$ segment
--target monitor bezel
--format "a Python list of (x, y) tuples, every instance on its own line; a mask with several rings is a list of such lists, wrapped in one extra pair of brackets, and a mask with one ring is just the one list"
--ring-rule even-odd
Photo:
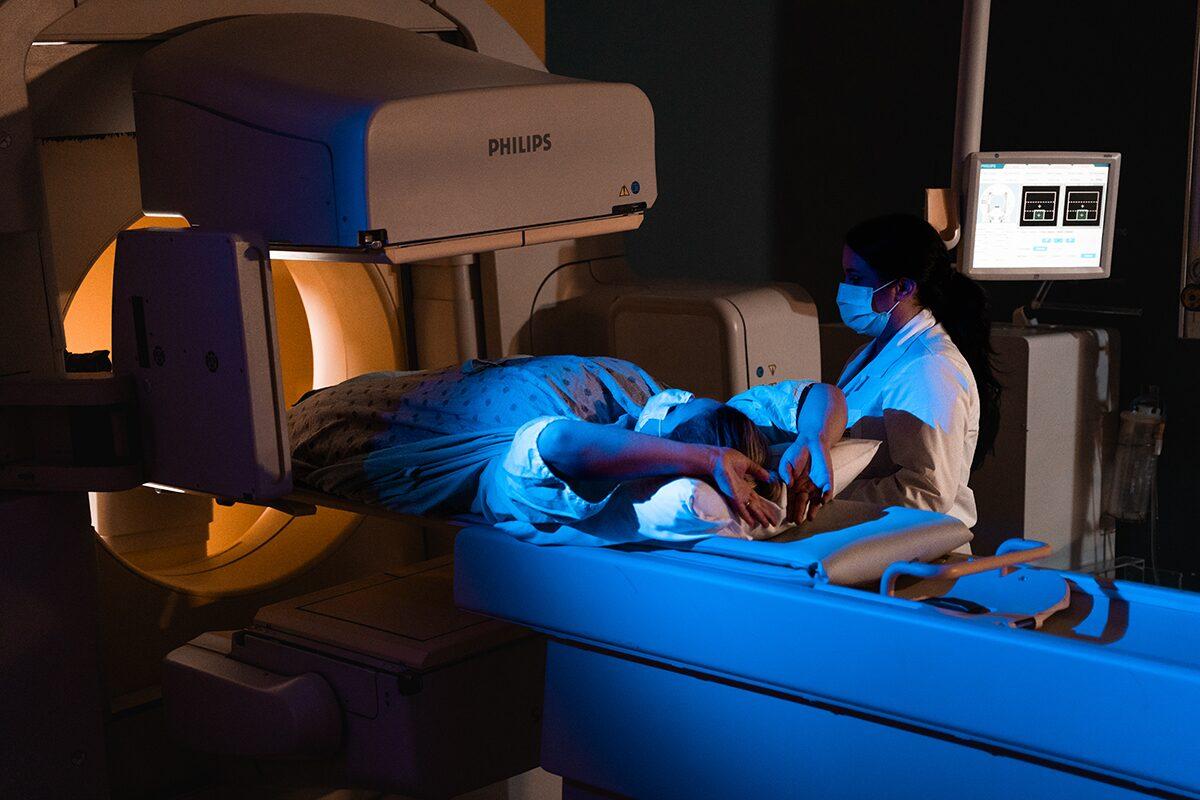
[[(1111, 273), (1111, 254), (1117, 205), (1120, 163), (1120, 153), (1049, 151), (981, 151), (969, 155), (966, 161), (967, 189), (964, 195), (963, 212), (963, 234), (958, 253), (958, 270), (975, 280), (1091, 280), (1108, 278)], [(1106, 195), (1100, 263), (1097, 267), (1021, 268), (977, 268), (972, 265), (981, 165), (986, 163), (1019, 164), (1087, 164), (1104, 163), (1109, 165), (1109, 178)]]

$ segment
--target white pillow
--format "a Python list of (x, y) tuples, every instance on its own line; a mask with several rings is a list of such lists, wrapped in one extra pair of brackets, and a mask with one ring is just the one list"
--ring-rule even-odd
[(789, 526), (781, 525), (785, 516), (785, 509), (767, 500), (776, 524), (769, 528), (758, 527), (752, 528), (735, 515), (723, 494), (705, 481), (692, 478), (677, 478), (663, 484), (645, 496), (634, 499), (631, 505), (636, 516), (639, 537), (667, 541), (687, 541), (716, 535), (747, 539), (758, 539), (772, 537)]
[[(677, 478), (633, 499), (632, 506), (637, 519), (639, 537), (670, 541), (686, 541), (713, 535), (744, 539), (765, 539), (773, 537), (791, 526), (783, 523), (787, 508), (768, 501), (775, 523), (772, 527), (751, 526), (742, 521), (734, 512), (722, 493), (705, 481), (692, 478)], [(848, 439), (838, 442), (831, 449), (834, 473), (834, 496), (856, 478), (873, 458), (881, 443), (875, 440)], [(776, 460), (785, 449), (787, 445), (772, 447)]]
[[(833, 493), (835, 497), (864, 470), (874, 457), (881, 445), (881, 441), (870, 439), (842, 439), (830, 448), (833, 465)], [(789, 442), (771, 446), (767, 467), (772, 470), (777, 469), (779, 460), (790, 445)]]
[(869, 465), (882, 445), (881, 441), (870, 439), (843, 439), (831, 447), (831, 455), (834, 465), (833, 493), (835, 497), (860, 475), (859, 474)]

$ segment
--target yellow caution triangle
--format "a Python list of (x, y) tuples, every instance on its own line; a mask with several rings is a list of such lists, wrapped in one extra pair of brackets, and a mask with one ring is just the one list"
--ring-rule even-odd
[(619, 192), (619, 197), (625, 197), (630, 196), (630, 192), (628, 186), (624, 185), (623, 184)]

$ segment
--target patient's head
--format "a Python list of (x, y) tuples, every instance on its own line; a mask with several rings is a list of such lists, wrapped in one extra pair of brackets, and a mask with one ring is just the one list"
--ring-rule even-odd
[[(736, 449), (761, 466), (767, 466), (769, 451), (768, 442), (764, 436), (746, 415), (729, 405), (705, 398), (698, 398), (671, 408), (663, 422), (660, 435), (671, 440)], [(756, 486), (758, 492), (769, 499), (778, 502), (783, 489), (779, 483)]]

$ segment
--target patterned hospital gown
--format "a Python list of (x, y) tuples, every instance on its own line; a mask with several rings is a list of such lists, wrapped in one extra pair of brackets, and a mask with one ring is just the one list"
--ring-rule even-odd
[[(406, 513), (453, 516), (473, 512), (493, 521), (517, 517), (532, 523), (557, 522), (592, 512), (590, 501), (574, 494), (549, 472), (536, 453), (536, 436), (548, 422), (561, 418), (631, 427), (643, 405), (662, 388), (647, 373), (629, 362), (605, 357), (550, 356), (492, 361), (476, 360), (447, 369), (410, 373), (370, 373), (305, 396), (288, 414), (296, 479), (320, 491)], [(545, 508), (540, 495), (559, 497), (553, 509)], [(524, 465), (505, 472), (506, 460), (509, 466)]]

